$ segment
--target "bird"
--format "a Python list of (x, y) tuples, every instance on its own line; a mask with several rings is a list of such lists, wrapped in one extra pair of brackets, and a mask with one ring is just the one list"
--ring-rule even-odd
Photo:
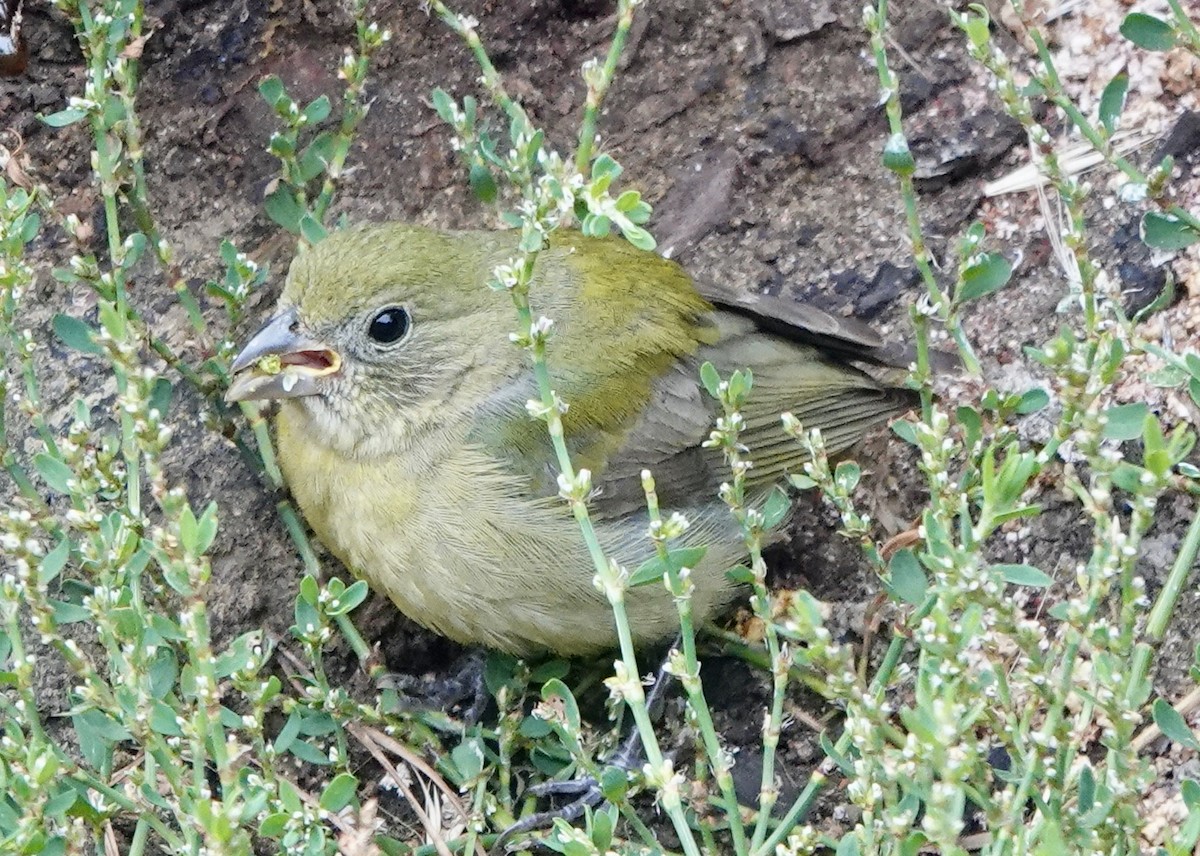
[[(529, 354), (512, 343), (515, 318), (510, 295), (494, 285), (494, 271), (517, 255), (515, 231), (447, 231), (399, 222), (345, 227), (297, 254), (272, 316), (232, 362), (228, 401), (277, 400), (276, 441), (285, 482), (314, 533), (335, 556), (411, 618), (447, 638), (520, 656), (589, 656), (614, 648), (618, 639), (611, 608), (569, 507), (559, 495), (557, 462), (543, 421), (532, 419), (525, 405), (539, 393)], [(830, 455), (845, 452), (868, 431), (913, 407), (915, 392), (864, 367), (903, 366), (905, 357), (864, 323), (782, 297), (742, 294), (733, 284), (699, 284), (677, 263), (614, 236), (598, 237), (562, 228), (551, 232), (536, 257), (527, 297), (536, 315), (554, 320), (545, 357), (552, 386), (565, 405), (563, 435), (574, 465), (591, 471), (590, 516), (606, 556), (629, 572), (654, 555), (641, 473), (652, 471), (663, 514), (680, 513), (689, 524), (676, 545), (707, 548), (691, 573), (694, 616), (704, 622), (726, 609), (742, 590), (725, 572), (746, 558), (740, 527), (717, 492), (732, 477), (720, 450), (705, 444), (720, 409), (700, 381), (700, 366), (710, 362), (722, 376), (748, 368), (754, 376), (740, 437), (748, 451), (747, 489), (757, 502), (809, 459), (805, 448), (783, 430), (779, 414), (791, 411), (807, 429), (819, 428)], [(664, 585), (649, 584), (630, 589), (625, 596), (633, 642), (643, 647), (666, 641), (678, 631), (677, 606)]]

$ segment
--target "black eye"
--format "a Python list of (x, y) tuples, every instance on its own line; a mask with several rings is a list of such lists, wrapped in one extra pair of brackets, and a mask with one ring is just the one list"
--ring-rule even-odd
[(369, 337), (377, 342), (384, 344), (393, 344), (402, 339), (408, 331), (410, 326), (410, 317), (406, 309), (399, 307), (389, 307), (376, 314), (369, 325), (368, 332)]

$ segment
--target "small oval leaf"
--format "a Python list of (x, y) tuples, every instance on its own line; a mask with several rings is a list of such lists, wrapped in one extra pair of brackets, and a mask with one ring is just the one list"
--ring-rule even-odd
[(1000, 574), (1007, 583), (1037, 588), (1045, 588), (1050, 586), (1054, 583), (1054, 579), (1036, 567), (1024, 564), (997, 564), (992, 566), (992, 570)]
[(1126, 16), (1120, 27), (1121, 34), (1136, 45), (1146, 50), (1155, 51), (1169, 51), (1175, 46), (1176, 40), (1174, 29), (1166, 22), (1152, 15), (1134, 12)]
[(892, 557), (889, 563), (890, 580), (887, 585), (888, 592), (897, 601), (916, 606), (923, 602), (928, 588), (926, 576), (912, 550), (905, 548), (897, 551)]

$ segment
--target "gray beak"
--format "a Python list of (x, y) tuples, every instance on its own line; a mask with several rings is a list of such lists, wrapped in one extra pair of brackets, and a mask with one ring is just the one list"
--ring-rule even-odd
[(231, 365), (233, 380), (224, 398), (230, 402), (250, 400), (297, 398), (321, 393), (321, 379), (337, 373), (341, 367), (341, 356), (327, 345), (305, 334), (301, 329), (294, 309), (288, 309), (268, 322), (246, 345)]

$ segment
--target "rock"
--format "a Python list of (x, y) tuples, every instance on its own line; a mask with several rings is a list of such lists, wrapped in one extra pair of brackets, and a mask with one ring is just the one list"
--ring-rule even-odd
[(1115, 259), (1115, 273), (1119, 277), (1124, 311), (1131, 316), (1147, 307), (1159, 296), (1166, 284), (1167, 270), (1165, 266), (1155, 265), (1152, 261), (1150, 250), (1140, 238), (1140, 216), (1133, 216), (1114, 234), (1111, 242)]
[(1169, 155), (1177, 159), (1192, 159), (1196, 151), (1200, 149), (1200, 113), (1188, 110), (1181, 115), (1164, 141), (1155, 154), (1152, 162), (1157, 163)]
[(728, 220), (733, 186), (737, 171), (738, 154), (730, 148), (706, 153), (690, 161), (678, 172), (674, 184), (656, 208), (665, 214), (655, 227), (656, 233), (661, 236), (661, 251), (666, 255), (674, 257), (699, 241), (713, 229)]
[(835, 10), (838, 5), (827, 0), (768, 0), (764, 4), (762, 12), (765, 31), (778, 42), (788, 42), (804, 38), (817, 32), (826, 26), (838, 20)]

